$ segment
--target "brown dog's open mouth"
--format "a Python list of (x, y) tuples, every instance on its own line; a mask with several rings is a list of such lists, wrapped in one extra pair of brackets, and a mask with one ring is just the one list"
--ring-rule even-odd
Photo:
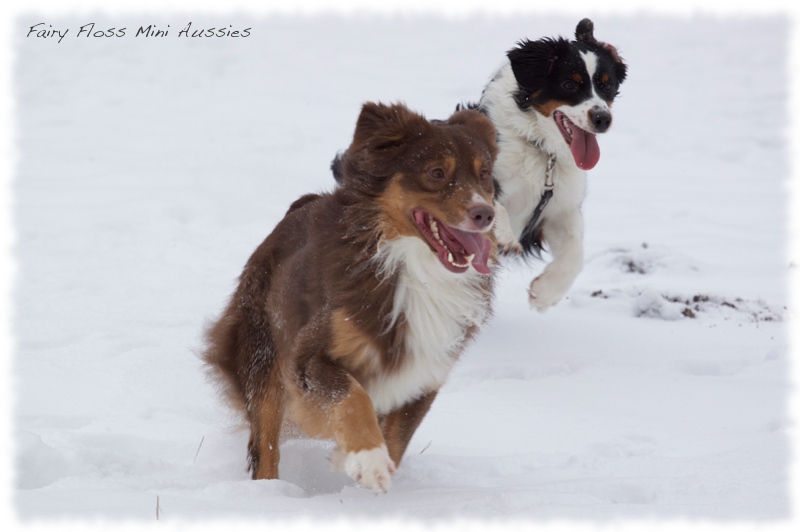
[(483, 233), (458, 230), (447, 225), (426, 212), (418, 209), (413, 211), (412, 215), (415, 222), (430, 245), (435, 250), (440, 261), (447, 270), (457, 273), (462, 273), (467, 271), (470, 265), (478, 272), (484, 274), (491, 274), (488, 264), (491, 247), (491, 242)]
[(578, 167), (585, 170), (590, 170), (596, 165), (600, 157), (600, 152), (598, 143), (595, 134), (589, 132), (581, 128), (575, 124), (563, 113), (559, 111), (554, 111), (553, 117), (572, 153), (575, 162)]

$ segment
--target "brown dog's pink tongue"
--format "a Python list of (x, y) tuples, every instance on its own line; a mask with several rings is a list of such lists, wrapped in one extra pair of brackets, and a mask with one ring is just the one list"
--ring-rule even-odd
[(491, 242), (483, 233), (462, 231), (453, 228), (449, 228), (455, 238), (459, 241), (466, 251), (466, 255), (475, 255), (471, 263), (475, 270), (482, 274), (491, 274), (488, 264), (488, 260), (491, 250)]
[(580, 168), (586, 170), (592, 169), (597, 163), (600, 157), (600, 152), (598, 143), (595, 135), (577, 127), (572, 127), (572, 134), (571, 151), (576, 164)]

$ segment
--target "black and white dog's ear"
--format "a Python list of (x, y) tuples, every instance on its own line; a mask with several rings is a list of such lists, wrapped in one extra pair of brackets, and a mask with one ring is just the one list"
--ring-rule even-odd
[(598, 41), (594, 38), (593, 33), (594, 26), (592, 20), (585, 18), (579, 22), (576, 28), (575, 35), (577, 41), (596, 46), (598, 45)]
[(614, 59), (615, 63), (615, 75), (617, 79), (617, 82), (621, 84), (625, 80), (627, 72), (627, 66), (617, 52), (616, 48), (612, 45), (603, 42), (602, 46), (608, 50), (611, 54)]
[(599, 41), (593, 36), (594, 24), (590, 19), (585, 18), (578, 23), (576, 28), (575, 35), (577, 41), (581, 42), (593, 47), (607, 51), (615, 63), (615, 73), (618, 83), (622, 83), (626, 77), (627, 71), (627, 66), (620, 56), (615, 46), (604, 42)]
[(553, 71), (553, 67), (560, 54), (567, 55), (569, 43), (563, 39), (542, 38), (536, 41), (524, 40), (519, 42), (517, 47), (507, 52), (515, 78), (521, 87), (532, 90), (541, 85)]

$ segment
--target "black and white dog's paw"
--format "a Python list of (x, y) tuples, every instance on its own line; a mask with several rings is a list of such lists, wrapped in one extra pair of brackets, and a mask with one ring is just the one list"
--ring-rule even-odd
[(532, 281), (528, 290), (529, 299), (529, 303), (532, 308), (540, 312), (544, 312), (551, 307), (558, 303), (564, 296), (572, 283), (568, 279), (566, 282), (557, 275), (546, 271)]

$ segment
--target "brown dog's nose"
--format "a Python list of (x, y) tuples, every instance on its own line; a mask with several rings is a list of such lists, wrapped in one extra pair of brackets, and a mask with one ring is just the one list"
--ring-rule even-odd
[(474, 206), (468, 210), (469, 217), (478, 229), (483, 229), (489, 226), (493, 221), (495, 214), (494, 209), (490, 206), (486, 205)]

